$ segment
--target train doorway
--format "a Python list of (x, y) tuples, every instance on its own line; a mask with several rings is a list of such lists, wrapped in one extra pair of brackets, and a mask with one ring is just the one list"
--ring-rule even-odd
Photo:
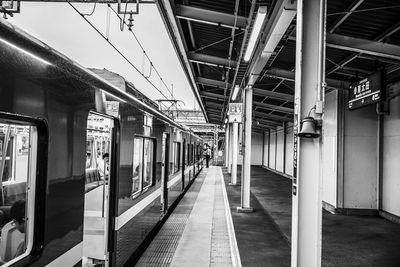
[(83, 242), (83, 251), (82, 266), (109, 266), (110, 248), (108, 246), (109, 235), (110, 231), (109, 227), (110, 187), (112, 179), (113, 179), (111, 169), (114, 160), (112, 151), (114, 120), (108, 117), (94, 113), (89, 113), (87, 125), (85, 175), (85, 192)]

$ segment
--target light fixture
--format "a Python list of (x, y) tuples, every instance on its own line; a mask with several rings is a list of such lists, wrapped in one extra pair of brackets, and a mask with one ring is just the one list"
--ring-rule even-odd
[(261, 30), (261, 28), (263, 24), (267, 14), (267, 7), (265, 6), (260, 6), (258, 9), (254, 25), (253, 26), (249, 41), (247, 47), (244, 57), (244, 61), (248, 62), (249, 61), (252, 54), (259, 34)]
[(240, 88), (239, 85), (235, 85), (231, 100), (234, 101), (235, 101), (236, 98)]
[(1, 38), (0, 37), (0, 42), (1, 42), (18, 51), (23, 53), (23, 54), (27, 55), (44, 64), (48, 65), (52, 65), (51, 63), (29, 52), (7, 41)]

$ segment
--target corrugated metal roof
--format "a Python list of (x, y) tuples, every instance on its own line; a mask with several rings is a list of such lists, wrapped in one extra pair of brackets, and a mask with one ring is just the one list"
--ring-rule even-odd
[[(396, 0), (327, 0), (327, 30), (334, 28), (333, 33), (347, 36), (361, 38), (372, 41), (381, 41), (400, 46), (400, 32), (398, 28), (389, 36), (382, 39), (382, 35), (389, 29), (397, 25), (400, 29), (400, 2)], [(327, 47), (326, 52), (326, 72), (328, 77), (344, 81), (351, 82), (372, 72), (379, 66), (383, 66), (391, 71), (389, 77), (391, 81), (399, 79), (399, 69), (400, 63), (394, 60), (384, 59), (374, 56), (361, 55), (353, 52)], [(187, 46), (189, 51), (221, 58), (228, 59), (232, 32), (231, 28), (194, 21), (189, 22), (184, 19), (179, 19)], [(244, 82), (248, 73), (249, 63), (242, 61), (227, 73), (227, 68), (210, 64), (192, 63), (195, 75), (221, 82), (225, 79), (231, 86)], [(294, 71), (296, 47), (293, 37), (295, 32), (295, 22), (294, 20), (263, 70), (264, 73), (272, 68), (281, 69), (287, 71)], [(175, 3), (229, 14), (233, 16), (235, 12), (235, 0), (177, 0)], [(254, 87), (285, 94), (293, 94), (294, 82), (266, 76), (261, 75)], [(239, 0), (238, 16), (250, 18), (251, 23), (259, 4), (267, 5), (269, 17), (278, 0), (256, 1), (254, 12), (250, 15), (252, 1), (246, 0)], [(244, 29), (237, 29), (231, 59), (238, 62), (243, 41), (247, 45), (250, 33), (245, 40)], [(285, 107), (293, 108), (293, 103), (262, 96), (254, 95), (254, 101)], [(221, 88), (203, 84), (198, 86), (200, 91), (209, 92), (229, 97), (231, 87)], [(224, 109), (224, 102), (207, 97), (202, 97), (205, 105), (220, 105), (220, 110)], [(283, 116), (288, 116), (280, 112), (257, 107), (258, 111), (262, 111), (268, 114)], [(349, 14), (348, 12), (353, 5), (357, 7)], [(216, 123), (217, 117), (212, 114), (212, 121)], [(215, 108), (206, 108), (212, 110), (215, 114)], [(342, 18), (343, 19), (338, 25), (337, 22)], [(226, 74), (230, 74), (226, 79)]]

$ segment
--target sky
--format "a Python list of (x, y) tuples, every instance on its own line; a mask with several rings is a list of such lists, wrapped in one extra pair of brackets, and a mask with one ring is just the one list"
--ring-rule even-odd
[[(105, 69), (119, 74), (132, 83), (142, 92), (152, 99), (165, 99), (145, 78), (126, 61), (67, 3), (21, 2), (21, 13), (15, 14), (13, 18), (9, 17), (8, 21), (60, 52), (64, 54), (84, 67)], [(132, 29), (144, 49), (170, 91), (173, 89), (175, 99), (185, 102), (180, 107), (187, 109), (191, 109), (199, 107), (180, 64), (161, 17), (155, 4), (141, 4), (139, 14), (133, 16), (134, 21)], [(153, 69), (150, 74), (150, 61), (144, 57), (143, 51), (131, 32), (126, 27), (121, 31), (118, 17), (104, 4), (97, 4), (93, 15), (85, 17), (104, 35), (108, 36), (109, 40), (146, 76), (150, 76), (152, 83), (170, 99), (170, 94)], [(95, 4), (91, 3), (82, 4), (72, 3), (80, 12), (90, 14)], [(117, 11), (117, 4), (111, 6)], [(135, 8), (128, 6), (128, 10)]]

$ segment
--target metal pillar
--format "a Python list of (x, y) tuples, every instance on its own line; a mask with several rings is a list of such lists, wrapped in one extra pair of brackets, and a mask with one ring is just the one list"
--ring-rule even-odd
[[(293, 189), (292, 221), (291, 266), (308, 267), (321, 266), (321, 253), (322, 211), (321, 192), (320, 188), (322, 160), (321, 153), (321, 137), (316, 139), (298, 138), (296, 134), (297, 142), (297, 163), (294, 170)], [(307, 117), (311, 109), (315, 106), (315, 113), (314, 118), (321, 119), (322, 115), (323, 93), (324, 72), (325, 50), (324, 44), (326, 0), (298, 0), (297, 4), (296, 61), (295, 100), (295, 134), (299, 129), (301, 119)]]
[(245, 108), (244, 131), (244, 142), (243, 163), (242, 167), (241, 200), (241, 207), (238, 207), (238, 212), (251, 212), (254, 210), (250, 206), (250, 195), (251, 161), (251, 145), (252, 123), (252, 95), (253, 91), (252, 87), (245, 87)]
[(232, 124), (230, 124), (229, 131), (229, 142), (230, 140), (229, 147), (229, 158), (228, 173), (231, 173), (232, 169), (232, 162), (233, 158), (232, 155), (233, 141), (232, 143), (233, 135), (233, 128)]
[(232, 166), (231, 179), (231, 183), (232, 185), (236, 185), (237, 183), (237, 168), (238, 148), (238, 123), (232, 123)]
[(227, 167), (228, 169), (229, 163), (229, 141), (230, 143), (229, 136), (229, 124), (226, 124), (225, 133), (225, 167)]

